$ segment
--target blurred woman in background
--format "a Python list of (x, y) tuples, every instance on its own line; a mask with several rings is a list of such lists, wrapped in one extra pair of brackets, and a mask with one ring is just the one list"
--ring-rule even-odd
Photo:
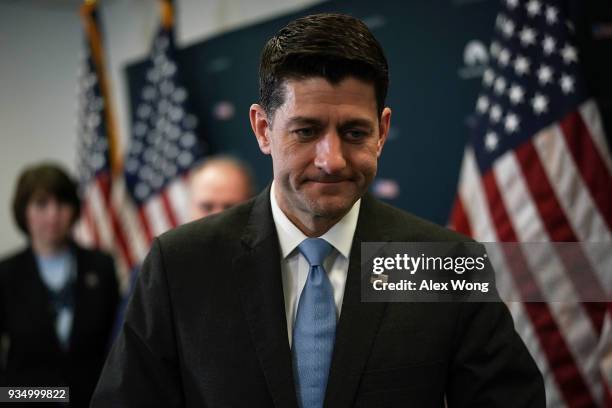
[(27, 168), (18, 178), (13, 203), (13, 214), (17, 225), (28, 239), (28, 247), (0, 262), (0, 386), (70, 386), (70, 406), (75, 407), (86, 407), (93, 392), (108, 349), (108, 343), (119, 297), (118, 287), (113, 260), (102, 252), (83, 249), (71, 240), (71, 229), (81, 213), (76, 184), (64, 170), (55, 164), (44, 163)]

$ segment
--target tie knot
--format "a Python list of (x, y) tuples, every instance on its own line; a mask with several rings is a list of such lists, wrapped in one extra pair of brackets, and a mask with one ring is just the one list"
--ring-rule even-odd
[(300, 252), (307, 260), (311, 266), (322, 266), (323, 262), (328, 255), (331, 251), (332, 247), (328, 242), (323, 239), (319, 238), (308, 238), (301, 242), (298, 248)]

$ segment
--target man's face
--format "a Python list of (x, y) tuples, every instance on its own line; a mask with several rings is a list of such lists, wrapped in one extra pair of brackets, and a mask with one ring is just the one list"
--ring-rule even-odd
[(272, 156), (274, 177), (277, 188), (276, 198), (281, 208), (292, 221), (319, 217), (336, 220), (342, 217), (365, 192), (376, 174), (377, 162), (388, 132), (391, 112), (389, 108), (385, 108), (380, 118), (378, 117), (374, 85), (348, 76), (335, 86), (320, 76), (301, 80), (286, 80), (285, 85), (285, 101), (274, 113), (271, 123), (260, 106), (254, 105), (251, 110), (251, 120), (261, 151)]
[(190, 188), (191, 192), (191, 220), (195, 220), (210, 215), (220, 212), (244, 201), (248, 199), (250, 195), (250, 186), (244, 174), (236, 166), (225, 163), (211, 163), (200, 171), (194, 174), (192, 179)]

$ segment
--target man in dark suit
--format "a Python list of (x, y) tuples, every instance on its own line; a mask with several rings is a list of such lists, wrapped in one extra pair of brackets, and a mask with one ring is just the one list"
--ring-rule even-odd
[(294, 20), (265, 45), (260, 68), (260, 104), (251, 106), (250, 120), (262, 153), (272, 155), (274, 181), (263, 193), (247, 203), (167, 233), (154, 242), (130, 304), (123, 329), (109, 356), (92, 402), (93, 407), (122, 406), (209, 407), (318, 407), (381, 406), (448, 407), (544, 407), (543, 378), (514, 330), (511, 318), (503, 303), (362, 303), (360, 299), (360, 243), (371, 241), (464, 241), (464, 237), (374, 200), (367, 192), (389, 130), (391, 110), (384, 105), (388, 81), (387, 63), (380, 45), (361, 21), (345, 15), (325, 14)]

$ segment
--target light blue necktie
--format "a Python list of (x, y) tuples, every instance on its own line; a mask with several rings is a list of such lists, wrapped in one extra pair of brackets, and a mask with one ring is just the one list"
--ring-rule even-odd
[(308, 277), (300, 297), (293, 332), (293, 340), (292, 351), (294, 374), (298, 401), (301, 408), (319, 408), (323, 406), (335, 338), (336, 320), (336, 311), (332, 286), (322, 264), (333, 247), (322, 238), (310, 238), (304, 240), (299, 246), (299, 250), (311, 265)]

